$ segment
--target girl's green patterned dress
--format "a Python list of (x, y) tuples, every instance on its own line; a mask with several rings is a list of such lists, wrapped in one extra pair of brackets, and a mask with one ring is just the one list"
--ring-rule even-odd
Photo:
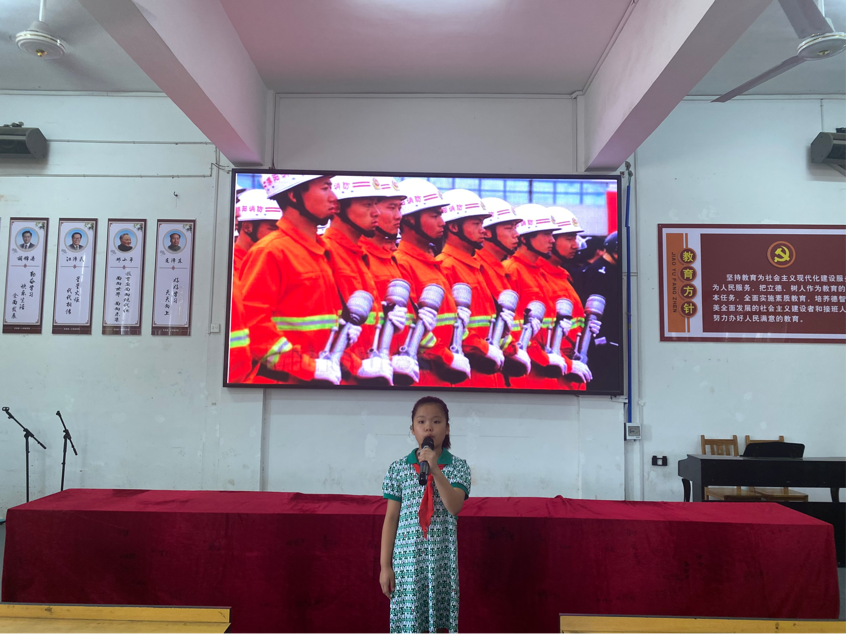
[[(428, 539), (424, 539), (418, 515), (425, 488), (420, 485), (414, 466), (417, 461), (414, 450), (408, 456), (391, 464), (383, 483), (383, 497), (401, 502), (400, 518), (393, 553), (393, 567), (396, 583), (390, 605), (390, 632), (435, 632), (439, 629), (457, 632), (458, 621), (459, 589), (457, 547), (457, 518), (446, 510), (435, 485), (434, 490), (434, 512), (428, 532)], [(465, 499), (470, 496), (471, 474), (467, 462), (444, 449), (437, 463), (444, 465), (443, 472), (449, 482), (465, 492)]]

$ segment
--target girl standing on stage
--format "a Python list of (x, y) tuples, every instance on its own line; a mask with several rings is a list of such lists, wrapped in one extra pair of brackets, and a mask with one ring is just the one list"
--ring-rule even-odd
[[(383, 497), (387, 499), (387, 511), (382, 533), (380, 582), (383, 593), (390, 598), (390, 632), (457, 632), (459, 595), (457, 544), (457, 516), (470, 493), (471, 475), (467, 462), (449, 453), (450, 439), (449, 410), (440, 398), (426, 396), (417, 401), (412, 410), (411, 430), (420, 448), (391, 464), (383, 483)], [(426, 486), (419, 485), (420, 466), (422, 462), (428, 462), (430, 473)], [(434, 450), (422, 446), (427, 436), (434, 441)]]

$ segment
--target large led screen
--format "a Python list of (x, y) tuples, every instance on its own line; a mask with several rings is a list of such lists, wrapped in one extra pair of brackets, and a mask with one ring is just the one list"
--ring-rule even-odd
[(224, 384), (228, 386), (309, 387), (332, 389), (442, 389), (623, 394), (623, 308), (619, 237), (619, 176), (562, 176), (280, 172), (235, 170), (233, 175), (228, 330)]

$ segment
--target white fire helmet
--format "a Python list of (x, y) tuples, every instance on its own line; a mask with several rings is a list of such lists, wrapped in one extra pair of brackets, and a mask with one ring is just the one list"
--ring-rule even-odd
[(380, 193), (379, 195), (386, 198), (401, 198), (404, 200), (406, 197), (401, 191), (399, 182), (394, 177), (386, 176), (378, 176), (374, 178), (377, 184), (377, 188)]
[(521, 221), (516, 228), (518, 235), (527, 235), (543, 231), (554, 230), (556, 226), (552, 215), (547, 208), (539, 204), (524, 204), (515, 209), (516, 214), (520, 217)]
[(486, 208), (481, 199), (474, 193), (465, 189), (455, 189), (447, 191), (443, 195), (444, 200), (449, 204), (444, 210), (443, 219), (446, 223), (462, 219), (477, 217), (486, 218), (490, 217), (491, 213)]
[(483, 198), (482, 202), (487, 210), (491, 213), (490, 217), (483, 221), (483, 226), (486, 228), (505, 222), (516, 221), (520, 220), (510, 203), (502, 199), (493, 197)]
[(260, 189), (248, 190), (241, 194), (238, 202), (235, 207), (236, 220), (240, 222), (268, 220), (277, 221), (283, 216), (282, 212), (278, 204), (274, 201), (267, 198), (264, 191)]
[(323, 178), (326, 175), (302, 174), (267, 174), (262, 180), (262, 184), (268, 198), (272, 197), (289, 190), (299, 185), (319, 178)]
[(339, 200), (359, 198), (368, 198), (383, 197), (386, 195), (381, 192), (379, 181), (375, 178), (370, 176), (355, 176), (342, 175), (331, 178), (332, 188), (333, 192)]
[(568, 209), (561, 207), (549, 207), (547, 210), (552, 213), (557, 227), (553, 235), (558, 235), (574, 233), (583, 233), (584, 231), (581, 227), (575, 215)]
[(439, 190), (435, 185), (425, 179), (417, 178), (410, 178), (403, 181), (400, 185), (401, 194), (406, 196), (401, 208), (401, 212), (402, 216), (407, 216), (424, 210), (440, 208), (446, 206), (447, 204)]

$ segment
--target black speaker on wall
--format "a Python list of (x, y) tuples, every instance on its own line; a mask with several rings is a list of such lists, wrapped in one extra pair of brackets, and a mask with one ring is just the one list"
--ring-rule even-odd
[(20, 158), (43, 159), (47, 157), (47, 140), (39, 129), (22, 127), (21, 123), (0, 126), (0, 158)]

